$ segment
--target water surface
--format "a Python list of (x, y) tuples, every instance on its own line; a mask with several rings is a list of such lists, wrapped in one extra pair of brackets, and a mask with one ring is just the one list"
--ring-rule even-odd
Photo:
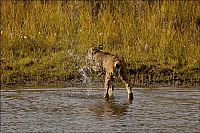
[(118, 89), (114, 90), (114, 96), (107, 102), (103, 97), (103, 89), (87, 88), (66, 88), (64, 89), (22, 89), (15, 91), (1, 92), (1, 132), (46, 132), (107, 132), (180, 132), (197, 132), (200, 130), (199, 126), (200, 116), (200, 94), (199, 90), (194, 88), (185, 90), (165, 88), (155, 89), (134, 89), (134, 99), (131, 104), (127, 99), (127, 93), (125, 89)]

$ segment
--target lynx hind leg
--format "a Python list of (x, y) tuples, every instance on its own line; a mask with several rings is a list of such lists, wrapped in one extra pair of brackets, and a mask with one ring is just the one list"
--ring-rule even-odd
[(133, 95), (132, 90), (130, 84), (126, 83), (125, 83), (128, 94), (128, 98), (131, 102), (133, 99)]
[(112, 82), (109, 88), (109, 92), (108, 90), (109, 97), (111, 97), (113, 93), (114, 87), (113, 83)]
[(133, 95), (131, 85), (124, 70), (126, 69), (122, 69), (122, 71), (120, 71), (120, 76), (121, 80), (125, 83), (125, 86), (127, 90), (128, 94), (128, 98), (131, 102), (133, 99)]
[(105, 89), (104, 98), (107, 98), (108, 100), (109, 96), (113, 95), (112, 94), (112, 90), (114, 89), (113, 82), (113, 75), (110, 73), (106, 73), (105, 80)]

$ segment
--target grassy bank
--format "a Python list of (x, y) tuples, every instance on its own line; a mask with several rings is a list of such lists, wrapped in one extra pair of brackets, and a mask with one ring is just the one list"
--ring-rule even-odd
[(110, 1), (41, 1), (22, 1), (4, 0), (0, 2), (1, 8), (1, 24), (0, 22), (1, 39), (0, 43), (1, 47), (1, 83), (5, 85), (30, 82), (36, 83), (62, 81), (70, 81), (74, 79), (78, 81), (81, 77), (77, 70), (86, 63), (84, 59), (85, 54), (88, 48), (92, 46), (104, 45), (104, 49), (113, 53), (123, 55), (128, 63), (132, 81), (136, 85), (148, 85), (152, 83), (166, 83), (171, 85), (176, 84), (190, 84), (197, 85), (200, 81), (200, 2), (196, 1), (164, 1), (160, 2), (136, 1), (120, 1), (116, 0)]

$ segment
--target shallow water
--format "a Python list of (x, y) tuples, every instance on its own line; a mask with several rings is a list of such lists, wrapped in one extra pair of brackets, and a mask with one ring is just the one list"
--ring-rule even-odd
[(131, 104), (127, 99), (127, 94), (125, 89), (118, 89), (114, 90), (114, 96), (107, 102), (103, 97), (103, 89), (85, 88), (67, 88), (65, 89), (34, 89), (5, 92), (1, 92), (1, 132), (46, 132), (107, 132), (180, 132), (198, 132), (200, 129), (199, 125), (200, 117), (200, 93), (198, 89), (194, 89), (182, 90), (178, 89), (176, 90), (168, 88), (154, 89), (134, 89), (134, 99)]

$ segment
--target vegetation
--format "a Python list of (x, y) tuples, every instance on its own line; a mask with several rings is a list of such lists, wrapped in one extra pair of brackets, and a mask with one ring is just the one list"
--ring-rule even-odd
[(0, 0), (1, 19), (0, 28), (1, 39), (0, 43), (1, 49), (1, 81), (2, 85), (7, 85), (17, 83), (28, 83), (30, 82), (37, 83), (61, 81), (69, 81), (81, 78), (78, 69), (86, 63), (84, 59), (85, 54), (88, 48), (92, 46), (97, 46), (102, 43), (105, 50), (116, 54), (123, 55), (129, 64), (130, 74), (132, 74), (132, 80), (135, 85), (148, 85), (155, 82), (159, 83), (164, 82), (175, 84), (179, 83), (184, 84), (192, 83), (194, 85), (200, 83), (200, 2), (196, 0), (192, 1), (123, 1), (116, 0), (104, 1), (94, 1), (96, 0), (84, 1), (30, 1)]

